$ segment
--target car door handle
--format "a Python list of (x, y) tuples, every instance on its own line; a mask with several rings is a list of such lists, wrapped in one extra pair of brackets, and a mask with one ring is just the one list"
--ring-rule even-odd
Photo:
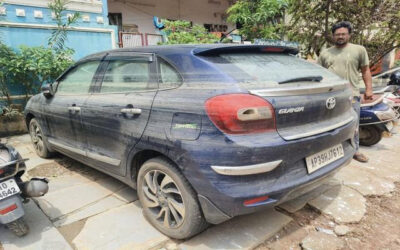
[(122, 110), (121, 108), (121, 113), (126, 114), (137, 114), (137, 115), (141, 114), (142, 110), (138, 108), (123, 108)]
[(76, 112), (74, 113), (80, 112), (81, 108), (80, 110), (80, 107), (72, 106), (73, 107), (68, 107), (68, 110), (72, 112)]

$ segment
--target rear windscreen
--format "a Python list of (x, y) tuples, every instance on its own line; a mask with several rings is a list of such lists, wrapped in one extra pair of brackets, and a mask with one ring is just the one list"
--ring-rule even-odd
[(213, 63), (217, 68), (237, 81), (241, 83), (250, 83), (248, 84), (263, 83), (264, 87), (266, 83), (271, 83), (271, 85), (275, 85), (279, 82), (283, 82), (288, 80), (314, 76), (321, 76), (324, 81), (336, 81), (341, 79), (339, 77), (318, 65), (288, 54), (278, 54), (242, 53), (244, 54), (236, 53), (232, 54), (220, 54), (216, 56), (208, 56), (203, 58)]

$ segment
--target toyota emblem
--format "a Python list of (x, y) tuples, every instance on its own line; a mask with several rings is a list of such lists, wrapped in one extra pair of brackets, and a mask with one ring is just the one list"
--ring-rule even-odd
[(336, 99), (333, 97), (331, 97), (327, 99), (326, 102), (326, 108), (329, 109), (333, 109), (335, 107), (336, 103)]

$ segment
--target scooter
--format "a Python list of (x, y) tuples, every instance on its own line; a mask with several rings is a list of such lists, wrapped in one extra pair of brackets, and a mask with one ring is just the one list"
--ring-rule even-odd
[(35, 197), (39, 197), (45, 195), (48, 191), (48, 180), (44, 178), (33, 178), (29, 181), (23, 182), (21, 178), (26, 169), (25, 161), (29, 159), (23, 159), (17, 151), (13, 147), (0, 143), (0, 224), (6, 225), (14, 234), (20, 237), (25, 235), (29, 232), (29, 228), (23, 217), (25, 213), (22, 203), (28, 201), (28, 198)]
[(382, 135), (384, 131), (391, 132), (394, 126), (394, 121), (398, 120), (399, 114), (389, 105), (384, 103), (383, 101), (385, 97), (384, 95), (374, 95), (372, 102), (361, 101), (360, 110), (360, 118), (359, 137), (360, 145), (369, 146), (375, 145), (382, 139)]

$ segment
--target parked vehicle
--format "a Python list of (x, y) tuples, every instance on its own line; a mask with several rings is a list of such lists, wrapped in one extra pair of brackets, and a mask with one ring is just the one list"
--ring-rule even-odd
[(192, 45), (160, 46), (113, 50), (91, 55), (81, 60), (59, 77), (55, 83), (43, 87), (43, 92), (31, 98), (25, 109), (25, 117), (37, 154), (46, 158), (55, 150), (110, 175), (137, 189), (144, 215), (153, 226), (170, 237), (181, 239), (191, 237), (205, 228), (208, 223), (217, 224), (238, 215), (251, 213), (296, 197), (320, 185), (339, 168), (350, 162), (355, 151), (354, 137), (357, 117), (351, 106), (352, 92), (348, 82), (319, 66), (296, 57), (297, 49), (281, 46), (215, 44), (211, 45)]
[(400, 79), (397, 80), (397, 84), (392, 80), (396, 80), (394, 79), (390, 79), (393, 78), (400, 77), (399, 72), (400, 74), (400, 67), (396, 67), (389, 70), (383, 72), (372, 77), (373, 82), (373, 86), (378, 87), (382, 87), (388, 85), (399, 85), (400, 82), (399, 81)]
[(371, 102), (363, 103), (361, 104), (360, 115), (360, 130), (359, 137), (360, 145), (371, 146), (377, 144), (382, 138), (382, 134), (384, 131), (389, 132), (393, 129), (395, 120), (398, 119), (399, 114), (389, 105), (384, 102), (385, 95), (381, 94), (380, 96), (374, 95), (375, 100)]
[(390, 79), (388, 83), (388, 88), (390, 88), (385, 95), (385, 98), (392, 102), (390, 104), (394, 109), (397, 113), (400, 113), (400, 69), (391, 73)]
[(30, 197), (37, 197), (42, 196), (48, 192), (48, 180), (39, 178), (33, 178), (27, 182), (22, 182), (21, 177), (26, 169), (24, 162), (28, 159), (22, 159), (18, 152), (13, 147), (0, 143), (0, 224), (6, 225), (10, 230), (18, 236), (23, 236), (29, 232), (29, 228), (24, 219), (24, 209), (22, 204), (22, 200), (25, 200)]

